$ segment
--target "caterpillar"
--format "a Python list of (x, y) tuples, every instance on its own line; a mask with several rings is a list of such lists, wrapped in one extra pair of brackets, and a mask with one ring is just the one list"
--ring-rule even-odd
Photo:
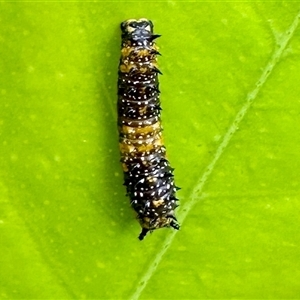
[(157, 67), (157, 58), (160, 54), (154, 40), (161, 36), (153, 33), (153, 24), (150, 20), (143, 18), (138, 20), (130, 19), (121, 23), (122, 38), (120, 62), (118, 76), (118, 124), (121, 161), (124, 173), (124, 182), (131, 205), (143, 230), (138, 237), (141, 241), (149, 231), (165, 227), (171, 227), (177, 230), (180, 228), (174, 212), (177, 205), (176, 191), (180, 188), (175, 187), (173, 171), (166, 157), (166, 150), (163, 144), (162, 139), (160, 95), (158, 79), (158, 74), (162, 74)]

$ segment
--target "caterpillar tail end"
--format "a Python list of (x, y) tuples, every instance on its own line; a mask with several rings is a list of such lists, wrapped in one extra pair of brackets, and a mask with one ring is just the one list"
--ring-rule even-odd
[[(179, 223), (178, 223), (176, 218), (173, 216), (171, 216), (172, 219), (168, 227), (172, 227), (173, 229), (178, 230), (180, 229), (180, 227)], [(151, 233), (152, 229), (150, 229), (143, 227), (141, 232), (139, 236), (138, 237), (138, 238), (141, 242), (150, 230)]]
[(141, 242), (142, 241), (148, 232), (150, 230), (146, 228), (142, 228), (142, 230), (138, 238)]

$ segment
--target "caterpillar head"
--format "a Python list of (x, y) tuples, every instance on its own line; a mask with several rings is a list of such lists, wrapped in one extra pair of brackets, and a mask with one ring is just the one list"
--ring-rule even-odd
[(145, 18), (142, 18), (137, 20), (135, 19), (130, 19), (126, 20), (121, 23), (121, 29), (123, 33), (124, 34), (128, 35), (131, 34), (136, 31), (144, 33), (152, 34), (153, 30), (153, 23), (149, 20)]
[(160, 36), (160, 35), (153, 34), (153, 23), (149, 20), (144, 18), (136, 20), (137, 19), (130, 19), (125, 21), (121, 23), (122, 37), (123, 40), (130, 40), (134, 42), (141, 42), (145, 40), (153, 41), (156, 38)]

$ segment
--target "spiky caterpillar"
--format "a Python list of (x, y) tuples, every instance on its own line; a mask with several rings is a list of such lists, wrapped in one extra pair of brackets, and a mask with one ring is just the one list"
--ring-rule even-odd
[(153, 25), (151, 21), (146, 19), (130, 19), (121, 23), (122, 39), (121, 57), (119, 67), (118, 92), (118, 117), (119, 141), (122, 163), (127, 194), (131, 200), (131, 205), (137, 214), (137, 218), (142, 228), (138, 239), (142, 240), (148, 232), (164, 227), (172, 227), (178, 230), (179, 226), (174, 213), (178, 200), (175, 194), (178, 189), (175, 185), (173, 171), (166, 157), (166, 150), (162, 143), (160, 113), (161, 109), (159, 97), (158, 78), (157, 56), (159, 52), (154, 40), (160, 36), (153, 34)]

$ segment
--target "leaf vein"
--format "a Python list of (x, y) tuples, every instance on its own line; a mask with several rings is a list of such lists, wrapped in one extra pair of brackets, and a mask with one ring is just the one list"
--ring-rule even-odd
[[(213, 171), (216, 164), (224, 152), (234, 134), (235, 134), (241, 122), (247, 113), (251, 105), (266, 82), (282, 55), (288, 43), (294, 34), (298, 26), (300, 17), (300, 11), (294, 19), (291, 25), (281, 37), (278, 44), (265, 68), (264, 68), (260, 77), (257, 81), (253, 89), (246, 96), (245, 102), (235, 117), (233, 122), (225, 134), (214, 155), (211, 161), (208, 165), (200, 179), (196, 184), (191, 196), (191, 201), (187, 202), (183, 207), (182, 212), (179, 216), (182, 224), (195, 204), (204, 198), (206, 196), (202, 192), (203, 188), (209, 177)], [(171, 244), (176, 234), (176, 231), (172, 231), (165, 240), (160, 251), (158, 251), (153, 260), (141, 278), (134, 292), (129, 299), (133, 300), (138, 299), (148, 283), (162, 259), (163, 256)]]

